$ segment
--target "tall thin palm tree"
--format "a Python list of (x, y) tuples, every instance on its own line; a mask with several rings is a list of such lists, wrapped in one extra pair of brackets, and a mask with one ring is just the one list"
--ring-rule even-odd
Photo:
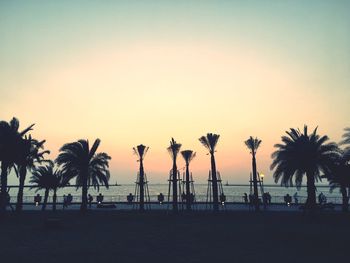
[(34, 166), (43, 162), (47, 162), (49, 161), (44, 159), (44, 155), (51, 152), (47, 150), (45, 151), (41, 151), (44, 146), (45, 140), (39, 141), (32, 139), (30, 135), (24, 137), (24, 147), (20, 151), (20, 157), (15, 166), (15, 171), (19, 180), (19, 186), (17, 196), (16, 211), (21, 211), (23, 202), (23, 192), (25, 180), (26, 178), (27, 170), (31, 171), (36, 167)]
[(100, 139), (96, 139), (92, 147), (90, 149), (88, 140), (79, 140), (76, 142), (68, 143), (62, 146), (60, 150), (60, 153), (56, 160), (56, 163), (61, 166), (62, 173), (64, 173), (69, 179), (76, 178), (76, 182), (77, 188), (82, 187), (82, 201), (80, 210), (84, 212), (87, 210), (87, 197), (88, 187), (91, 186), (98, 189), (100, 184), (108, 188), (109, 186), (108, 182), (110, 177), (109, 166), (109, 161), (111, 158), (107, 153), (96, 153), (100, 143)]
[(139, 171), (139, 179), (140, 195), (140, 200), (139, 198), (140, 204), (140, 210), (143, 211), (144, 209), (144, 186), (145, 182), (144, 171), (143, 160), (146, 154), (149, 149), (149, 147), (147, 147), (141, 144), (136, 147), (133, 148), (134, 154), (137, 155), (138, 159), (139, 164), (140, 162)]
[(52, 208), (55, 212), (56, 208), (57, 196), (57, 188), (63, 187), (67, 184), (67, 180), (63, 176), (62, 172), (58, 169), (54, 170), (54, 165), (52, 161), (47, 165), (41, 166), (34, 168), (32, 172), (32, 176), (29, 183), (35, 184), (30, 188), (36, 188), (36, 192), (43, 189), (45, 190), (44, 199), (42, 207), (43, 212), (46, 208), (50, 190), (54, 191), (53, 192), (53, 204)]
[(0, 121), (0, 150), (1, 172), (1, 184), (0, 207), (0, 211), (4, 211), (6, 208), (7, 181), (9, 170), (15, 163), (19, 161), (20, 152), (23, 150), (23, 146), (25, 143), (22, 137), (29, 131), (31, 130), (34, 125), (34, 123), (22, 131), (19, 131), (19, 122), (17, 118), (13, 118), (10, 122)]
[(262, 141), (261, 140), (257, 138), (253, 138), (251, 135), (249, 139), (245, 141), (245, 145), (247, 146), (250, 151), (250, 153), (252, 156), (252, 164), (253, 180), (254, 198), (254, 202), (255, 210), (258, 211), (259, 209), (259, 199), (258, 195), (257, 176), (256, 156), (256, 154), (258, 149)]
[(187, 210), (191, 210), (191, 201), (190, 182), (190, 178), (189, 165), (191, 161), (195, 158), (196, 154), (196, 153), (191, 150), (183, 150), (185, 151), (181, 151), (182, 156), (185, 161), (186, 165), (186, 179), (185, 183), (186, 191), (186, 208)]
[(216, 168), (215, 155), (215, 151), (220, 135), (216, 134), (209, 133), (205, 136), (203, 136), (199, 138), (199, 140), (205, 148), (209, 150), (209, 153), (211, 157), (211, 165), (212, 185), (213, 201), (213, 205), (214, 211), (218, 211), (219, 209), (218, 185), (217, 172)]
[(176, 160), (181, 147), (181, 144), (177, 143), (173, 137), (170, 142), (170, 146), (167, 149), (173, 161), (172, 174), (172, 179), (173, 189), (172, 187), (173, 193), (173, 211), (176, 213), (178, 210), (178, 200), (177, 185), (178, 181), (177, 172), (178, 171), (177, 166)]
[(290, 131), (286, 131), (288, 136), (282, 136), (282, 144), (276, 144), (274, 147), (278, 149), (272, 154), (273, 161), (270, 168), (275, 171), (273, 175), (276, 183), (280, 181), (282, 186), (293, 186), (293, 179), (298, 190), (301, 186), (304, 175), (306, 176), (307, 184), (307, 195), (308, 195), (305, 207), (312, 209), (316, 207), (316, 191), (315, 182), (321, 180), (321, 172), (325, 174), (329, 173), (332, 164), (339, 156), (338, 146), (334, 143), (325, 143), (330, 139), (326, 136), (318, 136), (316, 127), (311, 134), (308, 134), (307, 126), (305, 124), (303, 133), (298, 129), (290, 129)]

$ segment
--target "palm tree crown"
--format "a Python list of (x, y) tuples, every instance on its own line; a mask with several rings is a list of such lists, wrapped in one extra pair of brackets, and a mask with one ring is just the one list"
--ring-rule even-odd
[(182, 145), (178, 143), (173, 139), (175, 138), (172, 138), (170, 142), (170, 146), (167, 149), (172, 159), (175, 160), (177, 159), (177, 156), (179, 152)]
[(334, 160), (336, 160), (339, 155), (338, 148), (335, 143), (325, 143), (330, 139), (326, 136), (320, 137), (317, 133), (317, 128), (309, 135), (305, 125), (303, 134), (298, 128), (297, 130), (292, 128), (286, 132), (288, 136), (283, 136), (282, 139), (283, 144), (276, 144), (274, 147), (278, 149), (272, 154), (273, 162), (270, 168), (275, 170), (273, 175), (276, 183), (281, 179), (281, 185), (286, 186), (293, 186), (293, 177), (296, 186), (299, 188), (302, 183), (303, 176), (307, 174), (311, 175), (317, 181), (321, 179), (321, 172), (326, 173), (329, 171), (330, 166)]
[(205, 148), (207, 148), (212, 155), (215, 151), (216, 146), (219, 139), (220, 135), (216, 134), (208, 133), (207, 136), (203, 136), (199, 138), (199, 140)]
[(185, 151), (181, 151), (181, 154), (186, 163), (186, 165), (188, 164), (195, 158), (196, 154), (196, 153), (191, 150), (183, 150)]
[(255, 155), (262, 141), (261, 140), (257, 138), (253, 138), (251, 135), (249, 139), (245, 141), (245, 144), (251, 152), (252, 155)]

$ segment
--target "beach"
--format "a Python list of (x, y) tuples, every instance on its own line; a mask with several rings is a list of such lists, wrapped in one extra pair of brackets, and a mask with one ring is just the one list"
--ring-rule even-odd
[(83, 215), (77, 211), (65, 211), (49, 212), (25, 211), (19, 215), (8, 213), (0, 219), (0, 240), (1, 258), (9, 262), (164, 262), (325, 262), (332, 262), (343, 261), (349, 257), (348, 246), (350, 239), (350, 216), (332, 212), (320, 212), (314, 216), (306, 215), (301, 212), (249, 212), (245, 211), (223, 212), (215, 215), (211, 212), (181, 213), (177, 215), (163, 211), (149, 211), (141, 214), (136, 211), (97, 211), (93, 210)]

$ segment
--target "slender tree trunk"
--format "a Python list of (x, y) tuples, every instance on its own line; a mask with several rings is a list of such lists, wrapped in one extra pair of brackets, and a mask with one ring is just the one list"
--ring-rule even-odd
[(45, 211), (47, 204), (49, 194), (49, 190), (47, 187), (45, 190), (44, 201), (42, 207), (42, 211)]
[(258, 184), (257, 186), (257, 173), (256, 160), (254, 152), (252, 155), (252, 163), (253, 175), (253, 179), (254, 201), (255, 210), (258, 211), (260, 210), (259, 205)]
[(6, 210), (7, 196), (7, 182), (8, 170), (8, 166), (9, 166), (7, 162), (2, 161), (1, 166), (1, 188), (0, 205), (0, 211), (4, 211)]
[(219, 209), (219, 204), (218, 191), (217, 176), (216, 165), (215, 160), (214, 153), (211, 153), (211, 164), (212, 182), (213, 202), (213, 208), (216, 213)]
[(173, 185), (173, 210), (176, 214), (178, 211), (178, 202), (177, 197), (178, 199), (177, 188), (177, 171), (176, 158), (174, 158), (173, 163), (173, 169), (172, 171), (173, 175), (172, 179)]
[(190, 193), (190, 179), (189, 166), (189, 162), (186, 162), (186, 208), (189, 212), (191, 210), (191, 206)]
[(348, 200), (349, 200), (346, 187), (342, 186), (341, 187), (340, 191), (341, 189), (342, 199), (342, 211), (344, 212), (348, 212)]
[(27, 170), (25, 166), (20, 166), (19, 171), (19, 186), (17, 196), (16, 211), (18, 212), (22, 211), (23, 201), (23, 197), (24, 185), (26, 177)]
[(311, 209), (315, 209), (316, 207), (316, 194), (315, 179), (313, 173), (309, 172), (306, 174), (307, 180), (307, 195), (306, 207)]
[(84, 179), (82, 187), (82, 195), (81, 199), (82, 199), (80, 210), (82, 212), (86, 212), (87, 210), (87, 198), (88, 188), (87, 184), (88, 180), (87, 171), (84, 176)]
[(143, 160), (144, 159), (140, 158), (140, 169), (139, 174), (140, 178), (139, 182), (140, 190), (140, 211), (144, 211), (144, 173)]
[(52, 206), (53, 211), (56, 211), (56, 207), (57, 197), (57, 188), (55, 188), (53, 194), (53, 208)]

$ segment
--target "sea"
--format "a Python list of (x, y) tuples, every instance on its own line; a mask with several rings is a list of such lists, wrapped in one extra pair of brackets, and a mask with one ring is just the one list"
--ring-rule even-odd
[[(138, 189), (135, 184), (123, 184), (121, 185), (110, 185), (108, 189), (102, 186), (98, 189), (90, 187), (88, 191), (94, 198), (101, 193), (104, 197), (104, 202), (127, 202), (126, 196), (130, 193), (137, 197)], [(284, 196), (288, 194), (292, 197), (294, 203), (294, 195), (300, 203), (305, 202), (307, 196), (306, 187), (304, 186), (298, 190), (294, 187), (290, 187), (288, 188), (277, 185), (266, 185), (262, 187), (259, 186), (259, 197), (262, 192), (269, 192), (273, 203), (284, 203)], [(243, 202), (243, 197), (244, 193), (250, 194), (252, 189), (250, 185), (236, 184), (229, 185), (223, 184), (220, 188), (220, 192), (224, 193), (226, 197), (226, 202)], [(157, 197), (160, 193), (164, 194), (166, 201), (169, 196), (171, 201), (171, 188), (169, 193), (169, 184), (149, 184), (145, 186), (146, 190), (146, 199), (149, 195), (149, 201), (157, 201)], [(338, 189), (333, 190), (331, 193), (327, 185), (318, 185), (316, 194), (318, 195), (322, 193), (326, 196), (327, 202), (340, 203), (342, 202), (341, 196)], [(73, 202), (81, 202), (81, 188), (77, 189), (73, 186), (69, 186), (58, 190), (57, 193), (58, 198), (57, 202), (63, 202), (63, 196), (70, 194), (73, 196)], [(208, 184), (194, 184), (193, 186), (196, 200), (198, 202), (206, 202), (210, 195), (211, 185), (208, 190)], [(44, 190), (39, 190), (35, 188), (25, 187), (23, 199), (24, 203), (34, 203), (34, 197), (37, 193), (44, 197)], [(11, 187), (9, 193), (11, 197), (11, 202), (15, 202), (18, 189), (17, 187)], [(49, 196), (49, 202), (52, 202), (52, 190)], [(180, 187), (179, 193), (183, 192), (183, 186)]]

